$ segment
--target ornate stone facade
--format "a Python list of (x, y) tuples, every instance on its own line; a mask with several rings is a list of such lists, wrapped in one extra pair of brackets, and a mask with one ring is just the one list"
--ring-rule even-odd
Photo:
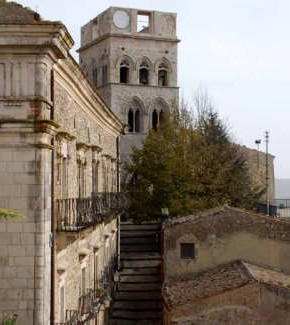
[[(38, 14), (13, 2), (0, 1), (0, 189), (0, 296), (0, 321), (8, 314), (18, 314), (17, 324), (55, 324), (75, 320), (104, 323), (106, 304), (109, 298), (112, 269), (116, 261), (119, 206), (118, 196), (119, 186), (118, 168), (119, 152), (119, 138), (124, 126), (99, 96), (69, 53), (73, 40), (62, 23), (42, 20)], [(22, 217), (12, 221), (6, 219), (5, 213), (16, 210)]]

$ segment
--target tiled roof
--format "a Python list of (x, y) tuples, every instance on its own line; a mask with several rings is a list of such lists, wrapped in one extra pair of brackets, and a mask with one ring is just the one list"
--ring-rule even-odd
[(208, 297), (219, 294), (225, 291), (240, 287), (252, 281), (254, 281), (245, 266), (240, 262), (235, 262), (224, 265), (209, 270), (195, 276), (192, 280), (176, 282), (167, 284), (164, 286), (163, 293), (165, 299), (169, 307), (175, 305), (180, 305), (195, 301)]
[(163, 295), (168, 306), (170, 307), (184, 304), (223, 293), (223, 292), (241, 287), (247, 284), (256, 282), (263, 283), (290, 289), (290, 276), (277, 270), (240, 261), (236, 261), (225, 265), (222, 265), (206, 271), (194, 276), (193, 280), (188, 280), (165, 284), (163, 290)]
[(261, 283), (265, 283), (270, 284), (277, 286), (290, 288), (290, 275), (288, 274), (283, 273), (279, 270), (275, 270), (252, 264), (244, 262), (243, 263), (244, 265), (253, 278)]
[(36, 12), (28, 8), (24, 8), (22, 5), (18, 4), (15, 2), (6, 2), (6, 0), (0, 0), (0, 24), (33, 24), (41, 22), (42, 20), (39, 14)]

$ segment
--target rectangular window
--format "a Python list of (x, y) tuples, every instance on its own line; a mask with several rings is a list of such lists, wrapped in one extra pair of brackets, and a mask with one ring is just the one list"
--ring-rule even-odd
[(64, 287), (62, 287), (64, 286), (60, 287), (60, 298), (59, 296), (60, 301), (59, 305), (60, 309), (60, 322), (64, 322), (65, 320), (65, 309), (64, 305), (65, 307), (64, 298), (65, 300), (64, 295)]
[(137, 32), (143, 32), (147, 33), (149, 32), (150, 20), (150, 14), (145, 12), (138, 12), (137, 17)]
[(195, 245), (192, 243), (184, 243), (180, 244), (180, 258), (183, 259), (194, 259), (195, 257)]
[(61, 160), (61, 195), (63, 199), (68, 197), (67, 191), (68, 189), (68, 185), (67, 168), (67, 160), (64, 156)]
[(99, 262), (98, 255), (95, 255), (94, 266), (94, 276), (95, 288), (98, 289), (99, 285)]
[(86, 184), (85, 180), (86, 170), (85, 171), (86, 167), (84, 163), (78, 162), (78, 172), (77, 170), (78, 176), (77, 174), (78, 180), (79, 198), (84, 198), (86, 194)]
[(85, 294), (86, 286), (86, 269), (85, 267), (81, 269), (81, 290), (82, 294)]

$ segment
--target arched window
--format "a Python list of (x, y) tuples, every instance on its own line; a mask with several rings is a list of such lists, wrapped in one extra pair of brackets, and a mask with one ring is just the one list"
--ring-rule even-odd
[(152, 126), (153, 130), (157, 131), (155, 130), (157, 130), (158, 122), (158, 114), (156, 109), (154, 109), (152, 115)]
[(132, 109), (130, 108), (128, 112), (128, 118), (129, 132), (134, 133), (139, 133), (140, 131), (140, 110), (138, 109)]
[(156, 131), (163, 118), (163, 112), (162, 110), (158, 111), (156, 110), (158, 109), (154, 109), (152, 113), (152, 129)]
[(165, 70), (159, 70), (158, 73), (158, 86), (168, 86), (167, 73), (167, 71)]
[(108, 80), (108, 67), (106, 64), (102, 66), (102, 84), (103, 86), (107, 84)]
[(139, 83), (142, 84), (149, 84), (149, 67), (147, 63), (143, 61), (140, 66), (139, 71)]
[(150, 119), (151, 126), (153, 130), (157, 130), (157, 129), (160, 124), (164, 119), (166, 114), (170, 114), (170, 111), (168, 103), (163, 99), (159, 97), (157, 98), (155, 98), (150, 105), (151, 118)]
[(164, 115), (162, 109), (159, 114), (159, 123), (161, 123), (163, 119)]
[(158, 86), (168, 86), (168, 69), (167, 65), (163, 62), (159, 65), (158, 70)]
[(97, 67), (93, 67), (92, 74), (93, 80), (93, 84), (96, 86), (94, 87), (98, 87), (98, 71)]
[(135, 112), (135, 132), (140, 132), (140, 112), (138, 108)]
[(129, 62), (125, 59), (126, 60), (122, 60), (120, 66), (120, 83), (129, 83)]
[(134, 132), (134, 114), (132, 109), (129, 109), (128, 116), (128, 122), (129, 128), (129, 132)]

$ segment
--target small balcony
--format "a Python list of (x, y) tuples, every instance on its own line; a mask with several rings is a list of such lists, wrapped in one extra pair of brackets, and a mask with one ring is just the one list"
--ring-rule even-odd
[(93, 193), (91, 197), (83, 198), (78, 198), (58, 199), (55, 201), (56, 223), (57, 231), (66, 232), (77, 232), (95, 225), (102, 222), (107, 218), (109, 218), (113, 215), (119, 213), (125, 209), (126, 201), (124, 193)]
[(92, 288), (88, 288), (79, 298), (78, 305), (78, 309), (74, 310), (66, 310), (65, 315), (65, 321), (53, 323), (56, 325), (78, 325), (89, 324), (89, 321), (96, 318), (99, 312), (102, 305), (108, 308), (111, 300), (110, 294), (109, 296), (105, 289), (97, 288), (98, 289)]

